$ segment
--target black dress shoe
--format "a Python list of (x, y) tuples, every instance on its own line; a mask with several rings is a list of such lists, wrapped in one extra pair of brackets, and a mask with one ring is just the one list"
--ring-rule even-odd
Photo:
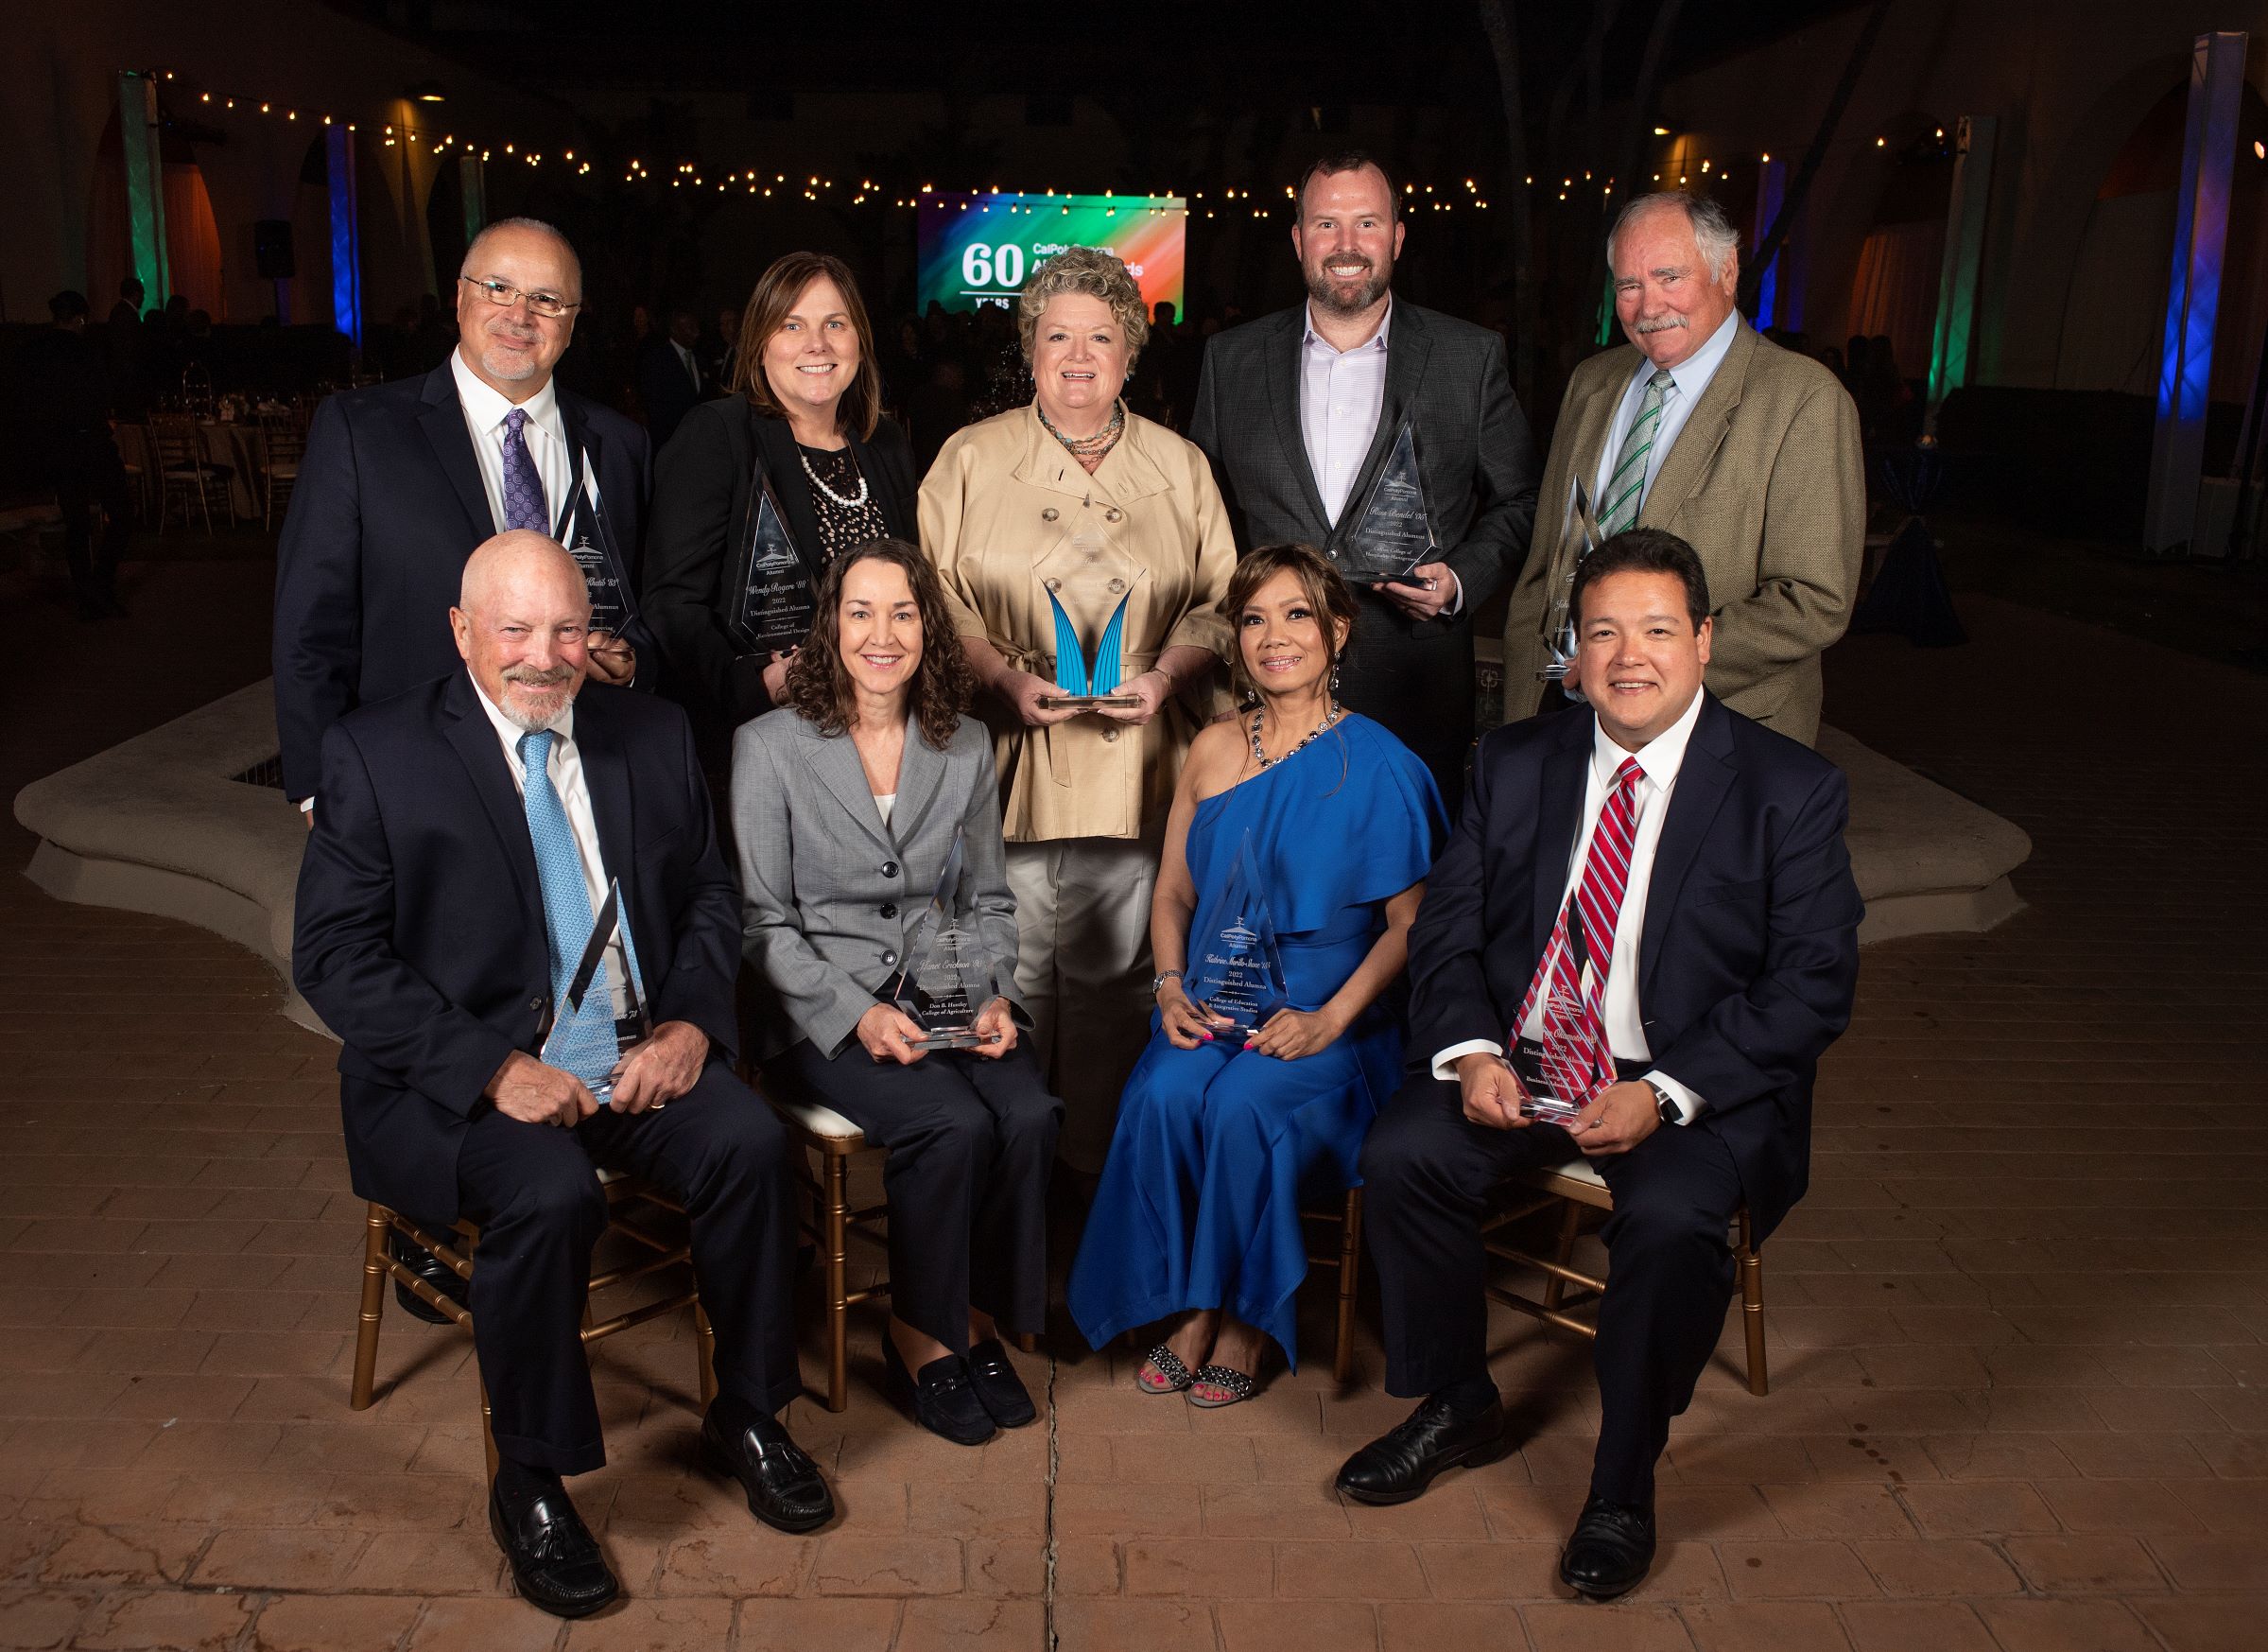
[(619, 1584), (563, 1487), (511, 1500), (510, 1507), (492, 1485), (488, 1516), (493, 1535), (508, 1559), (520, 1595), (541, 1609), (561, 1618), (581, 1618), (609, 1605), (619, 1593)]
[(1506, 1435), (1506, 1417), (1500, 1400), (1492, 1400), (1482, 1411), (1461, 1415), (1438, 1396), (1423, 1400), (1409, 1418), (1350, 1457), (1338, 1475), (1337, 1488), (1356, 1501), (1385, 1506), (1409, 1502), (1422, 1494), (1440, 1472), (1455, 1467), (1482, 1465), (1498, 1459), (1511, 1449)]
[(834, 1517), (835, 1507), (830, 1491), (815, 1464), (789, 1437), (783, 1424), (743, 1402), (721, 1395), (709, 1408), (702, 1424), (702, 1441), (714, 1467), (742, 1483), (752, 1514), (785, 1533), (812, 1531)]
[(909, 1412), (920, 1425), (953, 1443), (968, 1446), (981, 1445), (997, 1431), (972, 1383), (967, 1364), (961, 1357), (948, 1354), (926, 1364), (917, 1375), (909, 1373), (893, 1339), (885, 1331), (884, 1344), (887, 1381), (893, 1399)]
[(1594, 1497), (1587, 1501), (1562, 1555), (1560, 1578), (1570, 1588), (1591, 1598), (1609, 1599), (1625, 1593), (1647, 1576), (1656, 1547), (1655, 1522), (1650, 1509)]
[[(389, 1234), (389, 1246), (391, 1257), (441, 1295), (462, 1306), (469, 1303), (469, 1284), (435, 1254), (394, 1230)], [(456, 1322), (440, 1310), (432, 1307), (397, 1280), (394, 1287), (397, 1303), (404, 1312), (424, 1322), (436, 1325), (450, 1325)]]
[(1036, 1409), (1030, 1394), (997, 1336), (973, 1345), (965, 1361), (970, 1381), (984, 1412), (1000, 1428), (1015, 1428), (1030, 1424), (1036, 1419)]

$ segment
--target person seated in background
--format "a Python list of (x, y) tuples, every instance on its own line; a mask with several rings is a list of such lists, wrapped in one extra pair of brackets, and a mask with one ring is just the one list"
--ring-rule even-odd
[[(914, 545), (882, 538), (830, 565), (822, 583), (815, 629), (788, 669), (787, 704), (742, 726), (734, 743), (732, 809), (768, 1084), (818, 1100), (857, 1123), (870, 1144), (886, 1147), (892, 1312), (883, 1346), (892, 1393), (927, 1430), (965, 1446), (1034, 1420), (1036, 1410), (999, 1337), (1041, 1329), (1046, 1309), (1046, 1193), (1062, 1112), (1020, 1036), (1021, 1007), (1008, 995), (1017, 947), (1014, 900), (1009, 892), (990, 739), (981, 723), (962, 717), (972, 687), (938, 575)], [(965, 924), (999, 991), (970, 1004), (978, 1041), (970, 1049), (924, 1049), (925, 1027), (892, 1001), (892, 989), (923, 962), (909, 951), (947, 918)], [(924, 920), (958, 846), (963, 870), (949, 911)]]
[(1736, 1278), (1727, 1227), (1744, 1203), (1759, 1244), (1806, 1191), (1815, 1066), (1851, 1016), (1861, 906), (1844, 843), (1848, 785), (1834, 764), (1729, 708), (1702, 687), (1713, 642), (1708, 588), (1695, 551), (1671, 533), (1639, 529), (1613, 536), (1576, 565), (1572, 597), (1581, 706), (1495, 730), (1480, 742), (1461, 822), (1432, 873), (1411, 940), (1411, 1048), (1424, 1056), (1363, 1148), (1367, 1235), (1380, 1281), (1388, 1392), (1424, 1398), (1410, 1418), (1348, 1459), (1336, 1483), (1344, 1495), (1371, 1504), (1411, 1501), (1446, 1469), (1493, 1460), (1514, 1445), (1487, 1359), (1482, 1212), (1493, 1191), (1512, 1174), (1587, 1159), (1610, 1190), (1609, 1270), (1594, 1344), (1601, 1417), (1589, 1494), (1559, 1565), (1564, 1583), (1595, 1598), (1622, 1594), (1644, 1577), (1654, 1555), (1653, 1467), (1718, 1339)]
[[(615, 1599), (619, 1585), (562, 1482), (606, 1458), (581, 1330), (593, 1247), (608, 1223), (599, 1168), (635, 1172), (680, 1202), (690, 1218), (693, 1272), (714, 1331), (717, 1395), (701, 1425), (708, 1461), (740, 1480), (753, 1513), (786, 1532), (814, 1529), (834, 1512), (829, 1488), (774, 1416), (800, 1389), (788, 1280), (793, 1244), (784, 1127), (733, 1073), (738, 911), (684, 715), (665, 701), (584, 680), (590, 605), (582, 572), (564, 549), (540, 533), (515, 530), (476, 548), (448, 617), (465, 669), (346, 714), (323, 734), (317, 810), (299, 878), (292, 959), (295, 984), (342, 1042), (340, 1099), (354, 1191), (441, 1233), (463, 1217), (480, 1229), (469, 1301), (497, 1458), (487, 1519), (524, 1598), (557, 1616), (581, 1617)], [(618, 919), (578, 1002), (572, 992), (605, 903), (619, 896)]]
[[(1151, 943), (1160, 965), (1151, 1040), (1126, 1084), (1106, 1164), (1069, 1283), (1070, 1311), (1098, 1350), (1125, 1330), (1166, 1318), (1173, 1322), (1135, 1376), (1146, 1393), (1188, 1391), (1192, 1403), (1212, 1408), (1248, 1398), (1269, 1340), (1296, 1365), (1294, 1294), (1307, 1264), (1300, 1226), (1302, 1188), (1354, 1184), (1356, 1157), (1373, 1117), (1398, 1086), (1403, 1035), (1385, 990), (1400, 976), (1426, 872), (1446, 830), (1438, 791), (1422, 761), (1378, 723), (1337, 705), (1331, 687), (1358, 610), (1351, 590), (1327, 560), (1306, 546), (1261, 548), (1239, 563), (1220, 608), (1237, 635), (1236, 678), (1250, 713), (1202, 729), (1178, 779), (1151, 912)], [(1254, 924), (1237, 872), (1249, 863), (1279, 948), (1287, 1001), (1238, 1040), (1230, 1019), (1203, 999), (1201, 961), (1230, 924)]]

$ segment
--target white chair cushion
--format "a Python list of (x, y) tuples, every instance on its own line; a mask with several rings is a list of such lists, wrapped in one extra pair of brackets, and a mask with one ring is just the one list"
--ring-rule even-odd
[(770, 1099), (805, 1132), (823, 1139), (848, 1141), (862, 1141), (863, 1136), (860, 1128), (839, 1113), (820, 1103), (793, 1097), (774, 1095)]
[(1603, 1178), (1590, 1160), (1580, 1154), (1575, 1154), (1567, 1162), (1541, 1167), (1546, 1173), (1559, 1175), (1571, 1180), (1584, 1181), (1601, 1188), (1605, 1186)]

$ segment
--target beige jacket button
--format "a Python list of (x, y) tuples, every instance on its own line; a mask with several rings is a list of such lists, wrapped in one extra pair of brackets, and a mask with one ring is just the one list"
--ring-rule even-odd
[(1053, 522), (1059, 519), (1059, 511), (1053, 507), (1047, 507), (1042, 510), (1041, 514), (1043, 521)]
[(1103, 729), (1102, 738), (1106, 743), (1115, 743), (1119, 737), (1119, 729), (1115, 726)]
[(1062, 587), (1062, 583), (1060, 579), (1055, 577), (1049, 577), (1044, 581), (1046, 588), (1052, 592), (1059, 592)]
[(1121, 594), (1126, 588), (1125, 581), (1114, 578), (1108, 583), (1108, 589), (1111, 594)]

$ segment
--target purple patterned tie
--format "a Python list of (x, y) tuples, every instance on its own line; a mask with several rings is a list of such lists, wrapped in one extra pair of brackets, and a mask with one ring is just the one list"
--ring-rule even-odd
[(502, 439), (504, 527), (509, 530), (525, 529), (548, 533), (550, 526), (542, 480), (524, 436), (528, 416), (523, 408), (509, 411)]

